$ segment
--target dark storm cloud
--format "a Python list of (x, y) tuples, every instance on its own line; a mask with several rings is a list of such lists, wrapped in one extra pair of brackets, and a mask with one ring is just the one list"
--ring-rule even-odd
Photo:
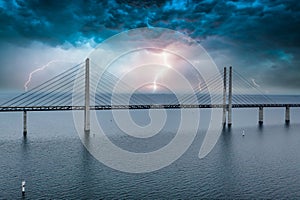
[[(254, 1), (244, 0), (225, 1), (219, 0), (188, 1), (162, 0), (140, 1), (126, 0), (104, 1), (91, 0), (87, 1), (81, 0), (68, 1), (34, 0), (25, 1), (20, 0), (0, 1), (0, 40), (18, 45), (25, 46), (34, 41), (42, 42), (51, 46), (62, 46), (66, 48), (79, 46), (92, 41), (94, 45), (115, 34), (125, 30), (140, 27), (163, 27), (177, 30), (188, 35), (203, 44), (216, 60), (225, 52), (232, 58), (229, 63), (240, 67), (244, 67), (246, 71), (259, 69), (261, 72), (254, 77), (262, 79), (269, 83), (273, 82), (300, 87), (300, 82), (296, 80), (300, 71), (296, 65), (299, 66), (300, 42), (300, 4), (298, 0), (258, 0)], [(294, 83), (288, 83), (284, 78), (276, 81), (274, 76), (270, 75), (273, 71), (276, 75), (285, 70), (292, 72), (286, 77)], [(271, 73), (267, 75), (263, 73), (269, 70)]]
[(247, 42), (262, 42), (274, 46), (291, 46), (300, 45), (299, 38), (300, 29), (298, 25), (300, 22), (300, 6), (297, 0), (291, 1), (282, 0), (278, 1), (215, 1), (211, 0), (201, 1), (133, 1), (129, 0), (103, 1), (64, 1), (36, 0), (26, 1), (16, 0), (4, 2), (0, 4), (1, 39), (13, 42), (19, 42), (36, 40), (53, 45), (60, 45), (68, 42), (75, 45), (79, 45), (87, 39), (93, 38), (98, 42), (112, 35), (121, 31), (137, 27), (152, 26), (159, 26), (173, 29), (188, 33), (192, 37), (196, 39), (204, 39), (208, 36), (214, 35), (225, 36), (242, 43)]
[(23, 45), (34, 40), (53, 45), (62, 45), (66, 43), (70, 43), (76, 46), (82, 44), (88, 40), (93, 39), (97, 43), (121, 31), (133, 28), (146, 26), (147, 15), (149, 15), (148, 8), (153, 7), (157, 8), (162, 5), (161, 0), (157, 3), (151, 1), (136, 3), (128, 1), (66, 1), (33, 1), (25, 1), (18, 0), (14, 1), (2, 2), (0, 5), (0, 14), (1, 30), (0, 34), (1, 40), (9, 41)]

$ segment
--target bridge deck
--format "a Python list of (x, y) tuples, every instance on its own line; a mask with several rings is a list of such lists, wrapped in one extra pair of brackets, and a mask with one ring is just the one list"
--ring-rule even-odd
[[(135, 109), (175, 109), (196, 108), (223, 108), (223, 104), (183, 104), (169, 105), (165, 104), (167, 105), (104, 105), (90, 106), (91, 111), (92, 110), (114, 110)], [(28, 106), (26, 107), (0, 107), (0, 112), (10, 112), (31, 111), (56, 111), (77, 110), (84, 110), (84, 106)], [(234, 104), (233, 103), (232, 108), (242, 108), (275, 107), (300, 107), (300, 104)]]

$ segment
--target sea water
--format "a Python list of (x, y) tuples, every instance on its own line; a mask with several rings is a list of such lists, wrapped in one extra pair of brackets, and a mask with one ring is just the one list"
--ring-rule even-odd
[[(222, 133), (215, 147), (205, 158), (199, 159), (198, 154), (210, 120), (210, 109), (191, 109), (191, 118), (196, 112), (200, 112), (200, 121), (197, 135), (192, 144), (180, 158), (167, 167), (153, 172), (136, 174), (122, 172), (108, 167), (94, 158), (82, 144), (74, 125), (72, 111), (28, 112), (28, 134), (25, 139), (22, 134), (22, 112), (8, 113), (0, 113), (0, 199), (22, 199), (21, 186), (22, 179), (26, 181), (26, 191), (25, 198), (33, 199), (178, 199), (223, 198), (237, 198), (300, 199), (300, 108), (291, 108), (291, 121), (289, 125), (285, 125), (285, 108), (264, 108), (264, 126), (258, 126), (258, 108), (248, 108), (246, 109), (233, 109), (233, 124), (231, 129), (226, 128)], [(174, 138), (179, 123), (178, 110), (171, 110), (166, 113), (170, 116), (163, 131), (148, 140), (136, 139), (123, 133), (119, 130), (114, 122), (110, 111), (97, 111), (98, 119), (104, 128), (110, 140), (117, 145), (126, 150), (136, 152), (147, 152), (161, 148)], [(133, 119), (137, 124), (146, 125), (151, 121), (147, 110), (130, 111)], [(278, 100), (284, 102), (300, 102), (298, 96), (277, 96)], [(245, 136), (241, 136), (244, 130)]]

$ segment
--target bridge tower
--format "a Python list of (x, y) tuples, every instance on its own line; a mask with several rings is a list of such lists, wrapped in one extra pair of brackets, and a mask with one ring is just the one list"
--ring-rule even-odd
[(223, 117), (222, 119), (223, 127), (227, 126), (226, 125), (226, 111), (227, 107), (226, 100), (226, 94), (227, 96), (226, 91), (226, 82), (227, 76), (226, 71), (226, 67), (224, 67), (224, 71), (223, 84)]
[(89, 133), (90, 131), (90, 92), (89, 75), (89, 58), (87, 58), (85, 62), (85, 100), (84, 117), (84, 131), (85, 133)]
[(232, 66), (230, 66), (229, 71), (229, 89), (228, 104), (228, 127), (231, 127), (232, 123)]

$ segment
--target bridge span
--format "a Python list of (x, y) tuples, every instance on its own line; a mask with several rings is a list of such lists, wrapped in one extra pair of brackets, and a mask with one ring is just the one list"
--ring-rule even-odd
[[(195, 109), (216, 108), (223, 109), (223, 114), (222, 123), (224, 127), (226, 124), (230, 127), (232, 124), (232, 109), (243, 108), (258, 108), (258, 119), (259, 124), (263, 124), (263, 108), (276, 108), (281, 107), (285, 108), (285, 122), (290, 123), (290, 108), (295, 107), (300, 107), (300, 103), (278, 103), (274, 102), (268, 97), (260, 93), (264, 101), (257, 101), (256, 97), (244, 95), (242, 91), (233, 87), (233, 70), (231, 66), (229, 68), (229, 75), (227, 78), (227, 68), (224, 66), (223, 80), (219, 81), (212, 79), (205, 84), (207, 89), (210, 84), (222, 89), (223, 94), (218, 97), (221, 103), (216, 104), (211, 101), (209, 96), (200, 95), (197, 102), (190, 102), (191, 94), (186, 95), (181, 103), (171, 102), (157, 104), (147, 101), (147, 97), (143, 96), (139, 97), (139, 101), (136, 99), (133, 103), (127, 104), (123, 103), (121, 96), (116, 104), (111, 104), (111, 97), (105, 94), (99, 95), (95, 95), (95, 104), (91, 106), (90, 99), (90, 88), (97, 87), (93, 82), (95, 77), (90, 76), (90, 60), (86, 59), (84, 65), (79, 65), (62, 73), (29, 91), (15, 97), (0, 106), (0, 112), (23, 112), (23, 133), (25, 137), (27, 133), (27, 112), (40, 111), (59, 111), (80, 110), (84, 111), (84, 131), (89, 132), (90, 128), (89, 126), (90, 122), (89, 115), (89, 110), (129, 110), (133, 109), (137, 110), (150, 109)], [(82, 95), (78, 97), (84, 99), (84, 105), (79, 103), (75, 104), (71, 94), (67, 92), (63, 92), (58, 95), (57, 90), (72, 90), (74, 79), (80, 77), (83, 82)], [(102, 87), (107, 89), (112, 87), (112, 81), (120, 81), (114, 75), (108, 74)], [(78, 67), (83, 67), (82, 74), (78, 75)], [(240, 79), (250, 85), (240, 74), (237, 74)], [(201, 94), (202, 90), (198, 89), (194, 90), (196, 94)], [(239, 95), (233, 95), (235, 90)]]
[[(167, 105), (169, 104), (161, 105), (140, 105), (136, 104), (138, 105), (108, 105), (90, 106), (90, 110), (116, 110), (139, 109), (137, 110), (145, 109), (149, 110), (150, 109), (179, 109), (202, 108), (223, 108), (223, 104), (187, 104)], [(12, 112), (33, 111), (56, 111), (79, 110), (84, 110), (86, 106), (29, 106), (27, 107), (0, 107), (0, 112)], [(274, 108), (283, 107), (287, 108), (296, 107), (300, 107), (300, 104), (234, 104), (233, 103), (232, 108), (261, 108), (259, 107)], [(228, 105), (226, 105), (227, 110), (228, 109)]]

